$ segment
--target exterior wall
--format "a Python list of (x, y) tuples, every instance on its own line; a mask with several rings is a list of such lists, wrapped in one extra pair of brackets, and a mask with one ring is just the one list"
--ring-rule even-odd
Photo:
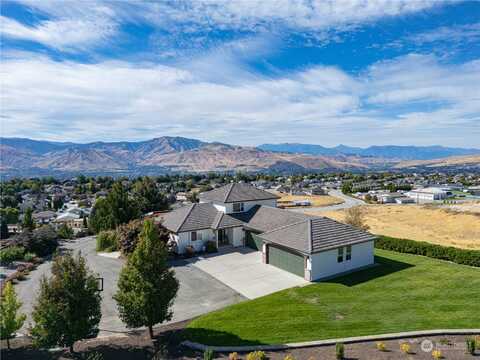
[(370, 241), (360, 244), (352, 245), (352, 255), (351, 260), (347, 261), (345, 259), (346, 249), (344, 249), (344, 261), (340, 263), (337, 262), (337, 258), (338, 250), (336, 249), (326, 251), (312, 255), (307, 263), (307, 270), (309, 270), (311, 274), (311, 281), (327, 278), (335, 275), (373, 264), (374, 262), (374, 241)]
[[(268, 200), (260, 200), (244, 202), (244, 211), (246, 211), (250, 210), (253, 206), (258, 205), (263, 205), (272, 207), (276, 207), (277, 205), (277, 200), (275, 199), (272, 199)], [(233, 203), (212, 203), (217, 210), (229, 214), (229, 213), (233, 213)]]
[(244, 244), (245, 233), (243, 229), (243, 227), (237, 227), (233, 228), (233, 246), (237, 247), (239, 246), (243, 246)]
[[(182, 232), (178, 234), (174, 234), (172, 238), (176, 242), (178, 247), (178, 251), (180, 254), (184, 253), (187, 246), (193, 246), (196, 252), (202, 251), (204, 246), (206, 242), (212, 240), (216, 241), (215, 235), (213, 230), (209, 229), (202, 230), (197, 230), (197, 240), (192, 242), (190, 238), (192, 233), (188, 232)], [(201, 235), (201, 241), (199, 238)]]

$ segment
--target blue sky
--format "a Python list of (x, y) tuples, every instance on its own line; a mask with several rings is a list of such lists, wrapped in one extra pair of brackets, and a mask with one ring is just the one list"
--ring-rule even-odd
[(5, 1), (1, 3), (2, 68), (1, 115), (2, 135), (77, 142), (129, 140), (141, 140), (166, 135), (176, 135), (243, 145), (255, 145), (268, 142), (301, 142), (333, 146), (341, 143), (358, 146), (389, 144), (480, 147), (480, 2), (404, 0), (318, 1), (311, 0), (157, 1)]

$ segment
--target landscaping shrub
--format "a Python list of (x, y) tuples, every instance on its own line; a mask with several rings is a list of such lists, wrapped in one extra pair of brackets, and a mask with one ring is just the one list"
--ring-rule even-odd
[(203, 358), (205, 360), (213, 360), (214, 358), (214, 354), (213, 350), (209, 349), (207, 349), (204, 351)]
[(24, 256), (25, 248), (20, 246), (13, 246), (4, 249), (0, 251), (0, 263), (6, 265), (7, 265), (17, 260), (22, 260)]
[(58, 246), (57, 234), (54, 228), (48, 225), (45, 225), (32, 231), (25, 231), (21, 233), (10, 238), (7, 242), (12, 246), (20, 246), (24, 247), (27, 252), (35, 253), (39, 256), (46, 256), (52, 254)]
[(23, 257), (23, 260), (27, 262), (31, 262), (34, 261), (34, 260), (36, 256), (34, 253), (30, 252), (26, 252)]
[(207, 241), (205, 245), (206, 252), (209, 253), (214, 253), (218, 251), (216, 244), (216, 242), (212, 241)]
[(411, 348), (410, 344), (409, 344), (405, 342), (400, 344), (400, 349), (403, 353), (408, 354), (410, 353)]
[(253, 352), (249, 352), (251, 353), (247, 354), (246, 360), (265, 360), (267, 359), (266, 354), (262, 351), (255, 351)]
[(231, 360), (238, 360), (238, 354), (237, 352), (233, 352), (229, 354), (228, 359)]
[(442, 352), (439, 350), (433, 350), (432, 353), (432, 357), (436, 360), (441, 359), (442, 357)]
[(471, 338), (467, 338), (466, 341), (466, 345), (467, 353), (471, 354), (472, 355), (474, 354), (476, 347), (476, 343), (475, 339)]
[(382, 351), (386, 351), (386, 344), (383, 342), (377, 342), (376, 345), (377, 350)]
[(290, 354), (289, 354), (285, 356), (284, 359), (285, 360), (295, 360), (295, 358)]
[(64, 223), (58, 228), (57, 232), (58, 236), (62, 239), (72, 239), (74, 236), (74, 230)]
[(379, 236), (375, 241), (375, 247), (381, 249), (394, 251), (404, 253), (426, 256), (432, 258), (450, 261), (459, 264), (467, 265), (476, 267), (480, 267), (480, 250), (469, 250), (432, 244), (425, 242), (404, 239), (400, 239), (384, 236)]
[(187, 246), (185, 249), (185, 256), (189, 258), (194, 256), (195, 254), (195, 249), (191, 246)]
[(96, 237), (96, 251), (100, 251), (109, 252), (116, 251), (118, 248), (118, 240), (116, 231), (108, 230), (106, 231), (101, 231)]
[(341, 360), (344, 359), (345, 352), (345, 348), (343, 343), (337, 343), (335, 348), (336, 354), (336, 358), (337, 360)]
[(139, 220), (133, 220), (128, 223), (121, 225), (117, 228), (117, 232), (119, 248), (123, 255), (127, 256), (131, 254), (135, 249), (136, 245), (138, 242), (138, 237), (143, 227), (143, 221)]

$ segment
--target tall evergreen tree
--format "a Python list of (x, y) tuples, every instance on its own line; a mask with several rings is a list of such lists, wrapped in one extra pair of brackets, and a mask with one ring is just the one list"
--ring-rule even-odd
[(145, 176), (140, 180), (135, 183), (133, 188), (134, 198), (137, 205), (142, 213), (147, 213), (153, 211), (163, 210), (168, 209), (168, 201), (164, 193), (159, 190), (156, 183), (149, 177)]
[(8, 281), (5, 286), (3, 291), (3, 295), (0, 300), (0, 339), (7, 339), (7, 346), (10, 350), (10, 340), (18, 330), (22, 327), (26, 317), (24, 314), (19, 314), (18, 311), (23, 304), (19, 301), (18, 301), (16, 296), (15, 291), (10, 281)]
[(101, 297), (98, 291), (98, 285), (96, 277), (88, 268), (84, 259), (80, 254), (76, 257), (67, 254), (55, 258), (52, 265), (52, 276), (48, 279), (44, 277), (40, 283), (40, 292), (32, 314), (35, 324), (31, 331), (34, 342), (37, 346), (68, 346), (72, 352), (75, 341), (96, 336), (99, 331), (98, 327), (101, 317)]
[[(160, 239), (156, 229), (152, 221), (148, 220), (144, 222), (142, 231), (139, 237), (139, 242), (135, 250), (129, 257), (126, 265), (121, 271), (118, 283), (118, 292), (114, 295), (119, 311), (121, 319), (131, 328), (146, 326), (149, 330), (150, 337), (153, 338), (153, 325), (170, 320), (173, 314), (171, 307), (178, 291), (179, 284), (167, 262), (168, 255), (164, 239)], [(159, 233), (161, 238), (169, 237), (166, 229), (162, 228)]]
[(24, 216), (22, 226), (24, 230), (28, 230), (30, 231), (34, 229), (35, 228), (35, 224), (33, 218), (33, 210), (30, 208), (26, 208)]

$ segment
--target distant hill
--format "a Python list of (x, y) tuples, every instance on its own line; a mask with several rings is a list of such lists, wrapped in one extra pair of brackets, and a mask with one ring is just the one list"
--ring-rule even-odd
[(293, 173), (317, 171), (354, 171), (400, 169), (424, 169), (437, 166), (458, 169), (464, 168), (471, 169), (480, 168), (480, 159), (465, 162), (446, 159), (436, 159), (433, 163), (425, 162), (424, 158), (432, 157), (438, 154), (442, 157), (454, 153), (475, 151), (480, 155), (480, 150), (458, 149), (438, 147), (413, 147), (383, 146), (364, 149), (341, 145), (334, 148), (327, 148), (316, 145), (290, 144), (264, 145), (259, 148), (207, 142), (181, 137), (161, 137), (150, 140), (135, 142), (96, 142), (84, 144), (44, 141), (16, 138), (0, 138), (0, 172), (2, 176), (22, 176), (26, 177), (50, 175), (63, 176), (80, 173), (96, 175), (151, 175), (173, 172), (228, 172), (235, 171), (258, 172)]
[(281, 144), (265, 144), (258, 146), (258, 148), (268, 151), (295, 153), (299, 154), (322, 155), (354, 155), (365, 156), (389, 159), (404, 160), (429, 160), (454, 156), (459, 156), (480, 154), (480, 149), (453, 148), (440, 146), (397, 146), (393, 145), (381, 146), (371, 146), (367, 148), (352, 147), (341, 145), (330, 148), (319, 145), (292, 143), (285, 143)]

